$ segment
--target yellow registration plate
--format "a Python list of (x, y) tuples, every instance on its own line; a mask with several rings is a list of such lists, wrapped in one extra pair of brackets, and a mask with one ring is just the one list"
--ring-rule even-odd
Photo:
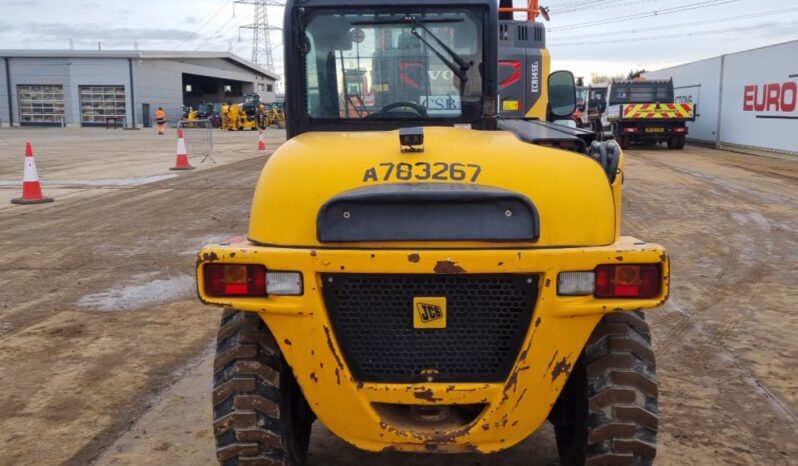
[(664, 132), (664, 128), (658, 127), (653, 127), (649, 128), (645, 128), (645, 132), (650, 133), (660, 133)]

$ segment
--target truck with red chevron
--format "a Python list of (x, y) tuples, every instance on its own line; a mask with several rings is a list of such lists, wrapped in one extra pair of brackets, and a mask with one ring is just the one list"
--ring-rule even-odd
[(675, 102), (673, 80), (657, 80), (635, 79), (633, 80), (614, 80), (610, 85), (606, 94), (607, 103), (606, 110), (602, 116), (604, 128), (609, 127), (613, 137), (624, 150), (634, 143), (666, 143), (669, 149), (683, 149), (688, 131), (686, 123), (695, 120), (695, 104)]

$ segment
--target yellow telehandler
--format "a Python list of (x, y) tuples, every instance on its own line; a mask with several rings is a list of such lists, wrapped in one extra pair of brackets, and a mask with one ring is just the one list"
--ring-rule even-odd
[[(657, 387), (651, 337), (642, 310), (660, 306), (669, 296), (669, 255), (661, 246), (620, 234), (624, 154), (617, 143), (593, 141), (593, 133), (567, 126), (575, 107), (575, 86), (570, 72), (550, 72), (540, 23), (512, 20), (513, 6), (491, 0), (287, 0), (284, 25), (287, 141), (268, 158), (256, 187), (247, 236), (203, 247), (198, 253), (196, 269), (199, 300), (224, 309), (218, 333), (212, 396), (217, 459), (222, 466), (262, 464), (292, 466), (305, 464), (312, 424), (317, 418), (342, 439), (364, 450), (427, 453), (496, 452), (521, 442), (547, 421), (553, 423), (562, 465), (651, 464), (656, 451)], [(535, 0), (525, 10), (533, 21), (539, 12)], [(506, 95), (517, 81), (525, 83), (516, 97)]]

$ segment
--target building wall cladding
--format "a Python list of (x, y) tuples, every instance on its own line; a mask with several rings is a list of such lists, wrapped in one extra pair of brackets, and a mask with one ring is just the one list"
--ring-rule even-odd
[(645, 78), (656, 79), (673, 78), (677, 97), (697, 99), (698, 107), (698, 116), (695, 122), (689, 124), (689, 138), (701, 142), (711, 143), (718, 147), (752, 152), (765, 151), (798, 155), (798, 147), (793, 136), (798, 128), (798, 60), (798, 40), (726, 55), (715, 58), (646, 73)]
[(63, 58), (11, 58), (9, 62), (12, 99), (11, 100), (15, 124), (19, 124), (21, 120), (18, 86), (35, 85), (49, 85), (62, 86), (64, 91), (65, 123), (71, 123), (68, 109), (78, 106), (78, 102), (72, 100), (73, 96), (67, 91), (71, 87), (70, 60)]
[[(183, 86), (182, 82), (183, 73), (244, 82), (243, 93), (253, 92), (257, 89), (255, 82), (275, 83), (268, 79), (262, 80), (254, 73), (248, 72), (241, 67), (222, 59), (182, 59), (178, 60), (166, 59), (134, 59), (134, 76), (137, 125), (142, 123), (142, 104), (150, 104), (150, 120), (154, 122), (154, 112), (160, 106), (164, 108), (170, 123), (175, 124), (182, 114), (183, 96)], [(259, 92), (263, 101), (270, 102), (274, 100), (274, 93)]]
[[(80, 86), (119, 86), (124, 87), (126, 123), (130, 125), (134, 112), (137, 126), (143, 123), (142, 104), (150, 104), (150, 121), (154, 123), (154, 113), (158, 106), (164, 106), (171, 124), (175, 124), (182, 116), (183, 92), (183, 73), (243, 82), (243, 92), (258, 92), (258, 83), (275, 84), (273, 79), (260, 75), (247, 67), (222, 58), (131, 58), (99, 57), (84, 58), (30, 57), (13, 56), (8, 58), (10, 71), (11, 97), (11, 109), (14, 125), (20, 125), (19, 85), (50, 85), (63, 86), (64, 112), (64, 123), (74, 127), (81, 124)], [(9, 124), (5, 61), (0, 50), (0, 120), (5, 127)], [(274, 101), (274, 92), (259, 92), (264, 102)], [(133, 71), (133, 95), (131, 95), (130, 68), (131, 63)]]
[(5, 60), (0, 59), (0, 126), (8, 126), (10, 123), (9, 115), (7, 86), (6, 75)]

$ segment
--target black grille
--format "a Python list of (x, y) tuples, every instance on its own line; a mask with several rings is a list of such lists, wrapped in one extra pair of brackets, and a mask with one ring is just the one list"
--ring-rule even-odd
[[(538, 275), (498, 274), (454, 274), (450, 275), (380, 274), (323, 274), (323, 293), (327, 309), (344, 356), (356, 379), (362, 381), (385, 382), (406, 382), (427, 381), (430, 376), (435, 381), (500, 381), (505, 379), (516, 358), (531, 321), (538, 290)], [(447, 325), (445, 329), (415, 329), (413, 323), (413, 299), (424, 296), (445, 296), (447, 300)]]

